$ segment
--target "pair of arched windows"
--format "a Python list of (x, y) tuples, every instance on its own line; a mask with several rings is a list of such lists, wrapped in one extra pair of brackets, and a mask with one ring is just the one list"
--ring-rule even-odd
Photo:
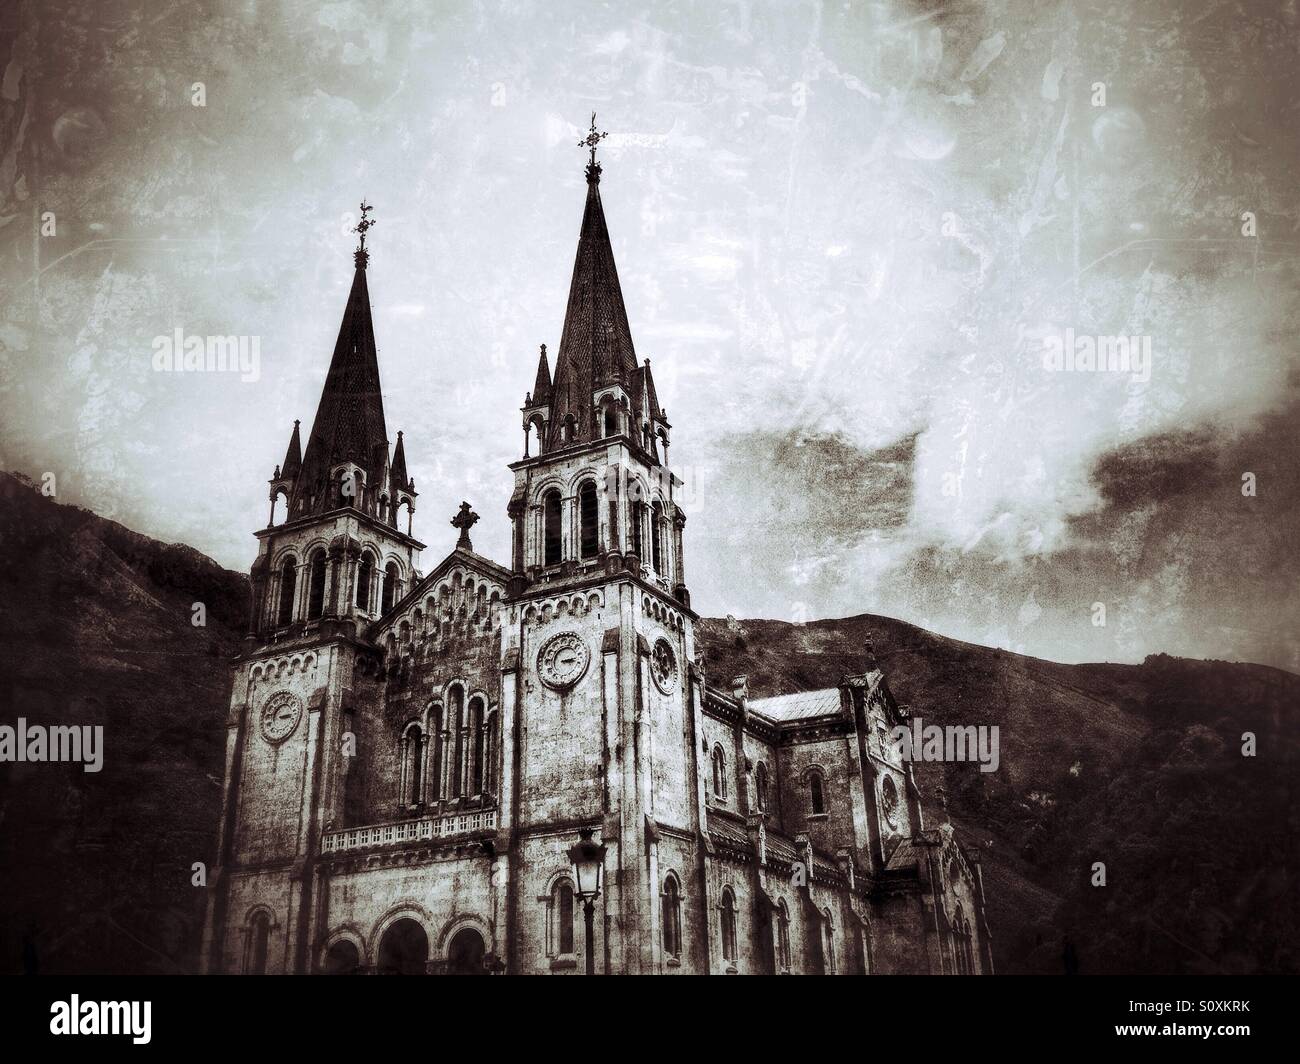
[(791, 963), (790, 932), (790, 922), (789, 911), (784, 898), (778, 902), (776, 914), (776, 932), (774, 938), (774, 946), (778, 970), (789, 970)]
[(737, 907), (734, 893), (729, 886), (723, 889), (719, 904), (720, 916), (720, 942), (723, 961), (735, 964), (738, 959), (737, 920)]
[[(577, 496), (579, 523), (578, 549), (580, 559), (595, 558), (599, 552), (599, 530), (598, 523), (599, 507), (597, 486), (593, 480), (585, 480), (579, 487)], [(548, 566), (559, 565), (563, 559), (563, 501), (559, 489), (552, 488), (543, 495), (543, 565)]]
[(970, 924), (965, 918), (959, 906), (952, 924), (951, 936), (955, 971), (959, 974), (975, 974), (973, 950), (973, 932)]
[[(399, 753), (402, 766), (399, 786), (401, 803), (408, 806), (448, 798), (469, 797), (492, 793), (495, 787), (494, 767), (498, 756), (499, 736), (499, 713), (489, 713), (484, 696), (476, 695), (469, 700), (468, 713), (464, 713), (464, 691), (458, 683), (448, 690), (447, 705), (438, 704), (431, 707), (429, 718), (430, 734), (426, 736), (419, 722), (411, 722), (403, 732)], [(427, 786), (425, 780), (426, 765), (430, 773)]]
[(715, 745), (712, 755), (712, 773), (713, 791), (715, 798), (721, 801), (726, 801), (728, 794), (726, 759), (725, 754), (721, 745)]

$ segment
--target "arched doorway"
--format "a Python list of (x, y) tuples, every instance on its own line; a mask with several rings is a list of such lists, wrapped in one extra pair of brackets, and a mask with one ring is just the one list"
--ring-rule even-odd
[(410, 918), (403, 918), (394, 922), (385, 932), (380, 943), (378, 959), (379, 974), (414, 975), (425, 975), (429, 951), (427, 934), (418, 922)]
[(482, 936), (472, 928), (463, 928), (452, 937), (448, 950), (448, 970), (450, 974), (477, 975), (487, 974), (484, 964), (485, 946)]
[(355, 974), (360, 966), (359, 952), (355, 944), (348, 940), (340, 940), (330, 947), (326, 956), (323, 967), (324, 974), (333, 975), (348, 975)]

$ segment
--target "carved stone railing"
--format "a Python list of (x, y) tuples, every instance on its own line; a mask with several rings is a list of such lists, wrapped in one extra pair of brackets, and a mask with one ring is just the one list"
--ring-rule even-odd
[(425, 841), (496, 830), (497, 824), (497, 809), (487, 809), (420, 818), (377, 825), (349, 828), (325, 832), (322, 837), (321, 851), (325, 855)]

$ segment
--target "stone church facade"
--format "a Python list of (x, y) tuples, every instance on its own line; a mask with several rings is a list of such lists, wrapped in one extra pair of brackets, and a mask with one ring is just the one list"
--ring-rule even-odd
[(911, 770), (887, 736), (906, 716), (867, 647), (860, 671), (823, 690), (752, 698), (743, 677), (717, 684), (697, 643), (686, 575), (680, 484), (666, 464), (672, 426), (658, 400), (649, 361), (637, 362), (605, 220), (593, 145), (574, 273), (553, 377), (545, 347), (522, 408), (525, 454), (512, 465), (512, 556), (504, 566), (475, 552), (470, 533), (477, 516), (462, 503), (457, 547), (425, 573), (410, 519), (417, 499), (401, 432), (389, 450), (367, 285), (364, 210), (354, 278), (317, 413), (304, 450), (296, 422), (287, 453), (270, 482), (271, 523), (260, 532), (246, 647), (233, 665), (221, 823), (202, 953), (207, 971), (241, 973), (584, 973), (587, 937), (568, 852), (585, 828), (605, 847), (603, 886), (593, 920), (595, 970), (607, 973), (979, 973), (993, 970), (979, 869), (945, 826), (928, 826)]

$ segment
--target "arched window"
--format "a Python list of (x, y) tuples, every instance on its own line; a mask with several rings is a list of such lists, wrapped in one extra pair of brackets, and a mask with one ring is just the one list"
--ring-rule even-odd
[(395, 562), (390, 562), (385, 569), (382, 591), (381, 608), (381, 614), (386, 614), (392, 607), (396, 599), (399, 576), (399, 571)]
[(355, 604), (358, 609), (369, 613), (374, 566), (373, 557), (368, 553), (361, 558), (358, 570)]
[(836, 966), (834, 931), (830, 909), (823, 910), (823, 946), (825, 974), (835, 974)]
[(453, 685), (448, 693), (448, 710), (449, 728), (451, 735), (451, 764), (449, 797), (454, 798), (464, 796), (464, 776), (463, 772), (465, 748), (465, 740), (463, 722), (464, 692), (460, 685)]
[(486, 948), (482, 936), (474, 928), (466, 927), (457, 932), (452, 938), (448, 948), (448, 969), (451, 974), (460, 975), (488, 975), (484, 962)]
[(737, 959), (736, 908), (735, 897), (730, 887), (723, 889), (720, 904), (720, 939), (723, 959), (734, 963)]
[(333, 944), (328, 951), (323, 966), (323, 973), (329, 975), (351, 975), (356, 973), (360, 966), (360, 956), (357, 946), (351, 941), (344, 939)]
[(604, 414), (604, 430), (603, 434), (606, 438), (615, 436), (617, 433), (617, 410), (612, 404), (606, 407)]
[(561, 506), (561, 496), (558, 490), (552, 489), (543, 496), (544, 548), (544, 566), (558, 565), (562, 558)]
[(280, 590), (280, 595), (278, 607), (277, 627), (285, 627), (292, 623), (294, 602), (296, 590), (296, 578), (297, 568), (296, 561), (293, 557), (289, 557), (284, 560), (281, 571)]
[(574, 892), (572, 882), (566, 878), (560, 878), (556, 883), (551, 894), (551, 939), (553, 955), (574, 954)]
[(712, 756), (713, 788), (715, 797), (724, 801), (727, 797), (726, 763), (724, 751), (720, 745), (715, 745)]
[(246, 946), (245, 973), (260, 975), (266, 974), (269, 949), (269, 938), (271, 927), (270, 915), (264, 911), (259, 911), (253, 916), (249, 925)]
[(825, 807), (824, 788), (822, 774), (815, 770), (809, 773), (808, 781), (810, 810), (812, 814), (816, 815), (825, 813)]
[(498, 729), (500, 717), (500, 713), (494, 711), (489, 714), (485, 729), (484, 760), (482, 787), (483, 794), (492, 794), (495, 790), (495, 769), (499, 744)]
[(681, 954), (681, 906), (680, 889), (675, 875), (669, 874), (664, 883), (662, 898), (663, 943), (665, 954), (672, 958), (679, 958)]
[(471, 746), (471, 775), (469, 793), (475, 795), (483, 793), (483, 765), (485, 744), (483, 699), (476, 697), (470, 701), (469, 718), (469, 734)]
[(572, 414), (566, 416), (564, 423), (564, 443), (570, 443), (574, 441), (576, 432), (576, 419)]
[(430, 740), (433, 745), (433, 761), (431, 773), (431, 801), (439, 801), (443, 796), (443, 775), (445, 755), (444, 714), (442, 705), (434, 705), (430, 710), (429, 723), (431, 731)]
[(643, 564), (647, 560), (644, 553), (643, 544), (644, 528), (646, 513), (646, 507), (644, 502), (638, 500), (632, 503), (631, 534), (631, 550)]
[(427, 933), (415, 919), (403, 918), (394, 922), (384, 933), (380, 941), (378, 956), (378, 967), (380, 974), (405, 975), (422, 975), (426, 973), (429, 949)]
[(783, 898), (779, 903), (776, 917), (777, 921), (776, 949), (778, 969), (788, 970), (790, 966), (790, 928), (789, 911)]
[(651, 530), (653, 561), (653, 568), (658, 575), (664, 575), (663, 562), (664, 557), (662, 504), (656, 500), (651, 507)]
[(758, 812), (766, 812), (768, 807), (768, 775), (765, 763), (760, 762), (755, 771), (755, 794)]
[(319, 548), (312, 554), (309, 571), (309, 596), (308, 619), (313, 620), (320, 618), (323, 613), (327, 567), (327, 559), (325, 550)]
[(598, 496), (595, 482), (588, 480), (583, 483), (579, 489), (580, 539), (581, 557), (586, 558), (594, 558), (598, 551)]
[(402, 803), (408, 805), (416, 805), (422, 801), (423, 791), (423, 766), (425, 742), (421, 727), (413, 722), (406, 729), (402, 738), (402, 770), (401, 775)]

